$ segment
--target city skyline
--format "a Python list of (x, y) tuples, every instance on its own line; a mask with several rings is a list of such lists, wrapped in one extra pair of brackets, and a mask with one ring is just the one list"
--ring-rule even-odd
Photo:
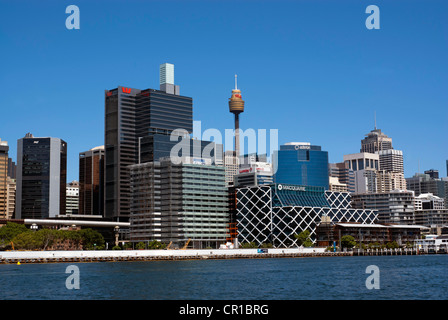
[[(228, 111), (228, 96), (234, 85), (234, 74), (238, 74), (238, 86), (244, 93), (246, 107), (240, 123), (242, 129), (279, 129), (279, 145), (295, 141), (307, 141), (328, 151), (330, 163), (342, 162), (344, 154), (357, 153), (361, 147), (360, 140), (373, 129), (376, 114), (376, 126), (394, 140), (394, 148), (403, 151), (405, 178), (419, 171), (437, 169), (442, 177), (446, 176), (447, 150), (443, 148), (447, 136), (444, 127), (447, 117), (446, 101), (447, 65), (443, 55), (448, 45), (444, 40), (443, 9), (445, 3), (436, 1), (423, 7), (415, 4), (400, 2), (392, 4), (376, 1), (381, 10), (382, 24), (380, 31), (365, 29), (365, 4), (350, 2), (312, 4), (308, 2), (262, 2), (255, 9), (252, 1), (238, 2), (238, 9), (227, 15), (228, 9), (226, 3), (198, 1), (189, 6), (176, 1), (167, 14), (164, 3), (155, 1), (150, 3), (130, 2), (127, 7), (116, 1), (106, 7), (97, 3), (77, 1), (81, 14), (81, 30), (66, 30), (65, 23), (65, 5), (31, 4), (24, 8), (12, 3), (3, 4), (8, 15), (2, 15), (1, 30), (7, 50), (1, 80), (4, 93), (0, 99), (7, 122), (1, 125), (0, 138), (9, 143), (9, 156), (17, 161), (17, 141), (30, 132), (36, 136), (60, 138), (68, 143), (67, 181), (78, 180), (79, 153), (104, 144), (104, 91), (120, 86), (158, 89), (158, 68), (163, 62), (176, 65), (176, 84), (180, 85), (183, 95), (193, 98), (193, 120), (202, 122), (202, 130), (213, 128), (222, 131), (233, 128), (233, 117)], [(127, 48), (140, 38), (139, 50), (132, 52)], [(425, 21), (411, 18), (416, 14), (425, 15)], [(228, 49), (234, 41), (238, 50)], [(177, 37), (163, 37), (171, 32)], [(13, 21), (19, 15), (21, 21)]]

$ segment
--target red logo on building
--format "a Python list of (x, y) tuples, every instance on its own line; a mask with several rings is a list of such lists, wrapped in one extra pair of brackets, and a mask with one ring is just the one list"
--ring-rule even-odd
[(125, 93), (130, 93), (131, 92), (131, 88), (128, 88), (122, 87), (122, 92)]

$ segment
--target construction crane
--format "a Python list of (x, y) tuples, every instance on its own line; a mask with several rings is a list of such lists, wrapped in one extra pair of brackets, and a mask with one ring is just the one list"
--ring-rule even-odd
[(188, 245), (191, 240), (192, 239), (188, 239), (188, 240), (184, 246), (181, 250), (185, 250), (186, 249)]

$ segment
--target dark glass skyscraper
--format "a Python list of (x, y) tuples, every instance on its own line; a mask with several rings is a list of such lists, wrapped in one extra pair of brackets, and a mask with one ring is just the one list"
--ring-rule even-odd
[(289, 143), (284, 145), (280, 146), (280, 150), (274, 152), (274, 161), (275, 183), (300, 185), (305, 186), (317, 186), (324, 187), (327, 191), (329, 188), (328, 157), (328, 151), (322, 151), (320, 146), (315, 146), (308, 143)]
[(79, 154), (79, 215), (103, 215), (104, 209), (104, 147), (100, 146)]
[(53, 218), (59, 215), (64, 215), (66, 208), (66, 186), (67, 164), (67, 143), (61, 139), (45, 137), (46, 138), (38, 138), (28, 133), (24, 138), (18, 140), (17, 155), (17, 180), (16, 203), (16, 219), (38, 219)]
[[(161, 135), (169, 137), (174, 130), (179, 129), (185, 130), (185, 134), (191, 134), (193, 130), (192, 98), (179, 95), (179, 87), (161, 80), (160, 86), (161, 90), (150, 89), (142, 90), (133, 88), (119, 87), (105, 92), (105, 209), (104, 216), (113, 220), (128, 221), (130, 213), (130, 184), (128, 166), (142, 162), (140, 158), (141, 144), (144, 137)], [(175, 78), (173, 76), (163, 78), (169, 80)], [(157, 146), (154, 148), (164, 148)]]

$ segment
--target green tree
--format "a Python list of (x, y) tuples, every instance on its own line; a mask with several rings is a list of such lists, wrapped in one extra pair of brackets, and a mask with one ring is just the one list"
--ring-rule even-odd
[(151, 250), (158, 249), (162, 249), (166, 248), (166, 244), (160, 242), (156, 240), (152, 240), (154, 241), (149, 242), (148, 247), (148, 249), (153, 249)]
[(41, 229), (35, 232), (32, 232), (35, 240), (39, 245), (39, 249), (44, 250), (45, 250), (50, 246), (51, 246), (60, 238), (60, 234), (57, 230), (51, 229)]
[(135, 247), (138, 251), (139, 250), (145, 249), (145, 243), (143, 242), (138, 242)]
[(105, 246), (104, 245), (105, 241), (104, 238), (99, 232), (89, 228), (85, 229), (82, 229), (78, 231), (80, 235), (81, 241), (84, 249), (88, 250), (92, 250), (96, 248), (100, 248)]
[(36, 250), (41, 249), (42, 245), (42, 240), (37, 236), (36, 236), (35, 232), (30, 231), (26, 231), (19, 234), (15, 236), (12, 240), (14, 244), (14, 248), (17, 250)]
[(24, 224), (20, 224), (11, 222), (7, 222), (7, 224), (1, 227), (0, 230), (0, 248), (2, 249), (6, 249), (6, 248), (11, 246), (11, 243), (14, 238), (18, 235), (25, 232), (29, 231)]
[(391, 242), (389, 242), (386, 244), (386, 248), (391, 249), (399, 248), (399, 246), (397, 242), (395, 241)]
[(304, 230), (299, 234), (295, 234), (294, 236), (297, 240), (297, 244), (300, 246), (308, 247), (312, 247), (313, 245), (313, 243), (310, 237), (310, 231), (306, 230)]
[(342, 248), (348, 248), (350, 249), (356, 246), (356, 243), (354, 237), (350, 235), (346, 235), (341, 238), (341, 244)]
[(257, 245), (253, 242), (246, 242), (248, 243), (243, 243), (241, 244), (241, 248), (257, 248)]

